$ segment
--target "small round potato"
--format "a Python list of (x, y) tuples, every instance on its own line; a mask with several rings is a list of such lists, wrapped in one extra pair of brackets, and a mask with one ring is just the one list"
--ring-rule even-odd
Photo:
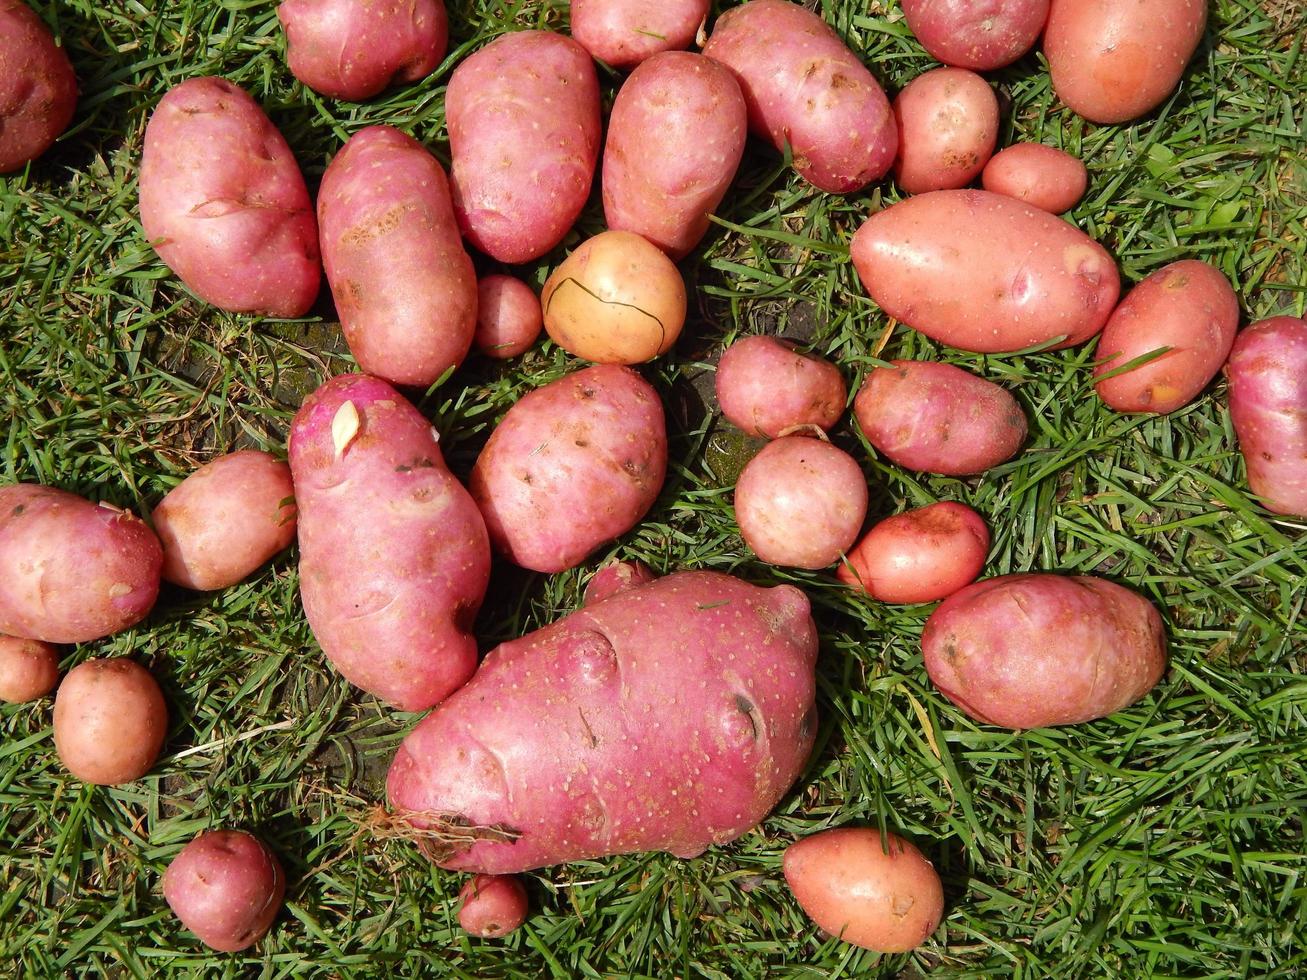
[(478, 314), (473, 343), (482, 354), (497, 359), (509, 359), (523, 354), (536, 342), (543, 325), (540, 301), (529, 285), (521, 280), (508, 275), (494, 274), (480, 279), (478, 283)]
[(182, 924), (208, 946), (221, 952), (236, 952), (254, 945), (268, 932), (281, 907), (285, 891), (285, 877), (280, 863), (267, 847), (250, 834), (241, 831), (217, 830), (203, 833), (187, 844), (167, 868), (161, 881), (165, 899)]
[(901, 0), (901, 7), (910, 29), (931, 56), (947, 65), (979, 71), (987, 71), (1003, 67), (1017, 60), (1033, 47), (1048, 18), (1050, 0)]
[(48, 694), (55, 688), (59, 678), (59, 657), (57, 649), (52, 645), (38, 641), (0, 635), (0, 701), (11, 703), (21, 703), (38, 699)]
[(905, 604), (931, 602), (943, 599), (974, 581), (982, 571), (990, 542), (989, 530), (980, 515), (966, 505), (953, 502), (941, 502), (887, 518), (877, 524), (847, 556), (848, 561), (837, 570), (837, 577), (883, 602)]
[(56, 693), (53, 717), (53, 734), (57, 754), (71, 774), (85, 782), (101, 785), (115, 785), (130, 782), (144, 776), (156, 762), (166, 734), (168, 715), (162, 692), (150, 672), (134, 661), (119, 658), (88, 660), (70, 670)]
[(73, 69), (64, 48), (57, 46), (49, 29), (41, 18), (21, 0), (0, 0), (0, 174), (16, 170), (44, 153), (71, 122), (77, 103), (77, 84)]
[(838, 367), (822, 358), (800, 353), (796, 344), (769, 336), (747, 336), (736, 341), (722, 354), (715, 377), (716, 392), (723, 415), (736, 426), (751, 434), (775, 438), (788, 428), (810, 424), (828, 431), (844, 412), (847, 389)]
[(1088, 184), (1087, 170), (1082, 161), (1068, 153), (1053, 147), (1031, 143), (1019, 143), (1002, 150), (991, 158), (982, 172), (982, 185), (985, 190), (1015, 198), (1050, 213), (1061, 214), (1075, 206), (1084, 195)]
[(895, 99), (893, 106), (900, 133), (899, 151), (895, 163), (895, 177), (901, 188), (910, 194), (964, 187), (980, 174), (993, 153), (998, 135), (998, 102), (988, 83), (978, 75), (965, 69), (946, 67), (926, 72), (909, 83)]
[(459, 899), (462, 903), (458, 913), (459, 924), (469, 934), (482, 938), (500, 938), (520, 927), (525, 920), (528, 908), (528, 897), (522, 881), (516, 875), (496, 875), (478, 874), (460, 889)]

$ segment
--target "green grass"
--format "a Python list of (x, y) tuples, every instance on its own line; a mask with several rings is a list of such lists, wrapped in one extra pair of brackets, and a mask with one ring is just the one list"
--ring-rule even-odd
[[(348, 686), (326, 666), (300, 614), (294, 554), (283, 556), (246, 583), (210, 597), (169, 590), (140, 628), (68, 652), (65, 667), (91, 656), (133, 655), (163, 683), (173, 716), (165, 756), (149, 778), (117, 789), (85, 788), (60, 769), (50, 739), (50, 701), (0, 709), (0, 962), (10, 976), (907, 977), (1293, 977), (1307, 972), (1307, 889), (1302, 817), (1307, 809), (1307, 526), (1266, 513), (1248, 495), (1219, 381), (1196, 403), (1162, 420), (1116, 416), (1098, 403), (1088, 382), (1092, 348), (1027, 356), (974, 356), (940, 348), (881, 316), (841, 253), (864, 215), (898, 195), (890, 182), (844, 198), (812, 192), (763, 147), (752, 145), (714, 233), (682, 267), (693, 293), (691, 320), (674, 354), (645, 370), (665, 396), (674, 456), (666, 488), (646, 523), (580, 569), (550, 578), (497, 568), (479, 628), (486, 646), (552, 620), (574, 606), (587, 574), (608, 554), (642, 558), (658, 569), (707, 566), (806, 589), (822, 630), (819, 749), (798, 784), (761, 828), (689, 862), (654, 853), (550, 868), (529, 877), (535, 911), (525, 928), (502, 942), (469, 941), (453, 922), (459, 877), (430, 867), (407, 842), (375, 838), (364, 829), (395, 746), (411, 722)], [(136, 180), (144, 122), (163, 91), (186, 77), (219, 72), (251, 90), (286, 134), (312, 184), (347, 135), (377, 121), (404, 127), (446, 160), (442, 91), (457, 58), (508, 27), (565, 27), (565, 3), (455, 1), (451, 56), (431, 79), (364, 105), (335, 105), (293, 83), (271, 0), (40, 1), (75, 63), (83, 92), (73, 130), (29, 172), (0, 179), (0, 372), (4, 376), (1, 480), (41, 481), (144, 510), (204, 459), (241, 446), (282, 450), (288, 421), (306, 391), (352, 364), (331, 322), (254, 322), (197, 303), (153, 257), (136, 218)], [(932, 689), (921, 667), (918, 634), (930, 607), (893, 608), (852, 597), (827, 575), (767, 568), (749, 557), (731, 517), (730, 486), (753, 444), (718, 419), (711, 397), (711, 363), (724, 342), (755, 331), (805, 338), (857, 380), (877, 356), (933, 356), (981, 372), (1014, 390), (1033, 422), (1027, 453), (974, 481), (914, 476), (878, 461), (847, 423), (835, 437), (865, 463), (876, 517), (943, 498), (972, 503), (994, 526), (989, 574), (1031, 569), (1095, 572), (1140, 589), (1162, 609), (1171, 638), (1171, 669), (1153, 695), (1095, 724), (1017, 734), (972, 724)], [(1004, 135), (1061, 145), (1087, 160), (1092, 190), (1071, 217), (1115, 253), (1129, 281), (1183, 256), (1212, 261), (1235, 282), (1248, 320), (1307, 308), (1307, 59), (1301, 51), (1307, 21), (1297, 0), (1214, 0), (1208, 35), (1177, 96), (1132, 127), (1093, 127), (1058, 107), (1037, 55), (995, 76), (1006, 107)], [(798, 836), (839, 824), (882, 825), (915, 839), (944, 875), (948, 909), (943, 928), (914, 954), (880, 956), (821, 938), (790, 899), (778, 871), (783, 848)], [(248, 956), (210, 956), (169, 914), (157, 887), (162, 869), (195, 832), (216, 825), (250, 828), (270, 841), (289, 868), (288, 908), (270, 937)], [(453, 467), (464, 475), (492, 424), (519, 395), (570, 367), (564, 353), (547, 344), (504, 368), (473, 360), (420, 403), (439, 424)], [(827, 0), (822, 10), (893, 91), (930, 64), (890, 1)], [(563, 249), (526, 271), (537, 286), (567, 248), (603, 226), (596, 199)]]

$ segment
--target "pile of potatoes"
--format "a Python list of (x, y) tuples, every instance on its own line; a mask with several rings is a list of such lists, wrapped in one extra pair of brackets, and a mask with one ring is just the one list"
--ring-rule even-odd
[[(16, 702), (45, 696), (58, 684), (59, 644), (87, 644), (144, 622), (164, 581), (192, 590), (222, 590), (246, 578), (297, 540), (303, 610), (323, 653), (348, 681), (402, 711), (433, 710), (400, 745), (388, 777), (388, 801), (442, 866), (477, 873), (463, 890), (460, 922), (475, 936), (501, 937), (524, 921), (528, 896), (514, 873), (572, 860), (657, 848), (688, 859), (759, 824), (798, 778), (814, 745), (818, 631), (807, 596), (794, 586), (760, 587), (724, 573), (681, 571), (657, 579), (644, 566), (618, 562), (595, 571), (582, 609), (479, 658), (474, 626), (495, 558), (546, 574), (574, 568), (636, 526), (656, 503), (669, 468), (667, 420), (657, 388), (635, 368), (672, 350), (686, 322), (687, 290), (676, 263), (697, 248), (733, 181), (750, 133), (788, 155), (797, 174), (823, 193), (852, 194), (890, 175), (903, 196), (867, 217), (848, 245), (859, 279), (883, 313), (945, 345), (984, 354), (1096, 344), (1097, 395), (1117, 412), (1170, 413), (1196, 398), (1225, 367), (1231, 414), (1253, 491), (1272, 512), (1307, 517), (1307, 322), (1280, 316), (1242, 330), (1234, 288), (1210, 264), (1186, 259), (1156, 271), (1124, 297), (1114, 256), (1063, 217), (1088, 189), (1086, 166), (1060, 149), (1025, 143), (998, 150), (999, 100), (982, 74), (1022, 58), (1041, 36), (1056, 96), (1087, 120), (1116, 124), (1151, 112), (1174, 92), (1206, 26), (1203, 0), (901, 0), (908, 27), (943, 66), (917, 77), (891, 100), (862, 60), (816, 13), (786, 0), (749, 0), (708, 23), (709, 3), (572, 0), (572, 33), (510, 31), (456, 64), (445, 95), (451, 170), (408, 134), (382, 124), (359, 130), (338, 150), (313, 201), (289, 145), (249, 94), (221, 77), (181, 82), (156, 105), (145, 133), (139, 181), (141, 225), (159, 257), (199, 300), (235, 313), (300, 318), (318, 303), (323, 273), (359, 373), (331, 378), (302, 404), (288, 433), (288, 463), (248, 449), (213, 459), (160, 500), (148, 519), (53, 488), (21, 484), (0, 489), (0, 697)], [(1140, 593), (1099, 578), (1033, 572), (980, 580), (991, 543), (985, 517), (959, 501), (940, 501), (864, 528), (870, 492), (861, 462), (829, 440), (851, 400), (841, 367), (774, 336), (749, 336), (724, 351), (715, 378), (723, 418), (768, 443), (741, 472), (733, 501), (741, 537), (761, 562), (819, 571), (883, 603), (939, 603), (921, 637), (926, 672), (943, 695), (976, 722), (1020, 730), (1099, 719), (1147, 695), (1167, 667), (1163, 618)], [(856, 429), (879, 457), (909, 470), (971, 478), (1015, 458), (1029, 424), (1018, 401), (995, 382), (941, 362), (894, 360), (872, 368), (851, 398)], [(945, 907), (939, 876), (917, 847), (891, 834), (845, 826), (791, 845), (782, 869), (798, 903), (825, 932), (882, 952), (912, 949), (936, 931)], [(392, 85), (420, 84), (444, 59), (450, 33), (441, 0), (377, 7), (362, 0), (285, 0), (280, 7), (290, 73), (328, 99), (367, 100)], [(158, 762), (169, 711), (149, 671), (126, 659), (84, 659), (79, 651), (54, 700), (54, 750), (73, 777), (104, 786), (140, 779)], [(278, 859), (250, 833), (216, 828), (186, 845), (162, 877), (163, 896), (184, 924), (214, 950), (243, 950), (271, 929), (287, 886)], [(469, 356), (520, 357), (541, 334), (588, 365), (525, 395), (495, 427), (464, 485), (444, 464), (438, 433), (404, 393), (441, 382)], [(41, 20), (19, 0), (0, 0), (0, 171), (20, 169), (47, 149), (76, 113), (73, 70)], [(540, 295), (501, 267), (539, 260), (567, 238), (599, 176), (608, 231), (579, 244), (553, 270)], [(625, 72), (605, 131), (595, 58)]]

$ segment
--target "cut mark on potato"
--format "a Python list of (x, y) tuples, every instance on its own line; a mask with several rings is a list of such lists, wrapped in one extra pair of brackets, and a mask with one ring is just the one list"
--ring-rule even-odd
[(352, 401), (346, 400), (338, 409), (332, 421), (332, 437), (336, 460), (341, 459), (345, 451), (360, 431), (361, 421), (357, 408)]

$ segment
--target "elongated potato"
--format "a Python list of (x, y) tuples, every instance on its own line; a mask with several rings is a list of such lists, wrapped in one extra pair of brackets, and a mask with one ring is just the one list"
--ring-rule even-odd
[(55, 44), (52, 34), (40, 17), (21, 0), (0, 0), (0, 174), (15, 170), (44, 153), (68, 126), (75, 112), (77, 97), (77, 83), (72, 66), (63, 48)]
[(1115, 263), (1102, 246), (1059, 218), (1013, 199), (984, 191), (952, 190), (917, 195), (873, 215), (854, 233), (850, 254), (864, 287), (884, 312), (936, 340), (961, 349), (982, 353), (1011, 352), (1041, 345), (1074, 346), (1099, 333), (1114, 308), (1121, 287)]
[(857, 587), (878, 600), (890, 603), (923, 603), (943, 599), (974, 581), (982, 571), (990, 544), (990, 533), (983, 519), (972, 508), (949, 500), (889, 517), (875, 525), (847, 556), (847, 562), (837, 569), (838, 580)]
[(755, 335), (740, 338), (723, 352), (715, 376), (715, 389), (723, 415), (732, 423), (750, 434), (775, 438), (787, 429), (808, 424), (828, 431), (843, 413), (848, 390), (837, 366), (822, 358), (800, 353), (794, 343), (768, 336)]
[(893, 108), (900, 135), (899, 152), (894, 165), (896, 181), (909, 194), (964, 187), (980, 174), (993, 153), (998, 134), (999, 116), (997, 98), (987, 82), (974, 72), (958, 68), (946, 67), (929, 71), (913, 79), (894, 100)]
[(1033, 47), (1048, 18), (1049, 0), (901, 0), (901, 6), (908, 26), (930, 55), (944, 64), (976, 71), (987, 71), (1003, 67), (1015, 61)]
[(1049, 213), (1060, 214), (1073, 208), (1084, 195), (1088, 185), (1088, 170), (1079, 159), (1057, 148), (1031, 143), (1019, 143), (1004, 149), (992, 157), (982, 172), (982, 184), (985, 190), (1015, 198)]
[(570, 0), (571, 35), (596, 58), (614, 67), (629, 69), (662, 52), (688, 48), (709, 13), (710, 0)]
[(476, 329), (477, 285), (474, 267), (460, 237), (444, 171), (437, 160), (417, 141), (389, 126), (373, 126), (354, 134), (332, 161), (324, 175), (317, 203), (324, 263), (345, 337), (362, 370), (395, 384), (428, 387), (467, 356)]

